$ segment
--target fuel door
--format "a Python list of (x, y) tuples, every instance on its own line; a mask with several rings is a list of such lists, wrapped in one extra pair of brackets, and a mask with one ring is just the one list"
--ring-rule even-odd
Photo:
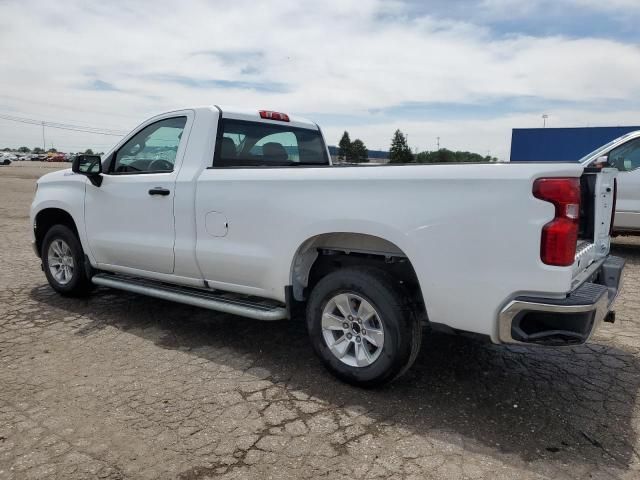
[(228, 229), (228, 221), (225, 215), (221, 212), (211, 211), (206, 214), (205, 219), (205, 227), (208, 234), (214, 237), (223, 237), (227, 235)]

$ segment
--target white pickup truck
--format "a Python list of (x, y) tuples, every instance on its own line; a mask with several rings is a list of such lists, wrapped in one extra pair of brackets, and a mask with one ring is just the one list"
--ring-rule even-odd
[(499, 344), (571, 345), (587, 341), (600, 321), (614, 319), (611, 305), (617, 293), (624, 261), (609, 254), (616, 170), (602, 165), (557, 164), (466, 164), (333, 167), (320, 129), (314, 122), (272, 111), (240, 111), (211, 106), (168, 112), (145, 121), (103, 157), (79, 156), (71, 169), (47, 174), (39, 180), (31, 211), (34, 247), (50, 285), (63, 295), (87, 294), (95, 284), (267, 321), (305, 317), (312, 346), (327, 368), (341, 379), (362, 386), (380, 385), (401, 375), (416, 358), (425, 326), (481, 335)]
[(599, 148), (582, 158), (579, 162), (583, 164), (588, 164), (594, 162), (605, 162), (618, 169), (620, 173), (617, 178), (617, 196), (613, 234), (631, 234), (636, 235), (640, 234), (640, 129), (615, 139)]

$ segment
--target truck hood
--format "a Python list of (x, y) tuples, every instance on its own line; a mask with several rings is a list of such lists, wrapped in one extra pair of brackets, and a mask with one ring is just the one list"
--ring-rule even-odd
[(71, 169), (60, 170), (48, 173), (40, 177), (37, 181), (38, 184), (51, 183), (55, 183), (75, 181), (84, 181), (86, 177), (73, 173)]

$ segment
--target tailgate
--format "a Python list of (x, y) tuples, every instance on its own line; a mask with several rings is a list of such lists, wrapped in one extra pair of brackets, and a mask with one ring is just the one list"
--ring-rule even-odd
[(590, 276), (592, 270), (595, 270), (609, 253), (610, 247), (610, 228), (615, 202), (615, 178), (618, 171), (612, 168), (585, 168), (581, 181), (580, 227), (573, 270), (573, 286), (577, 285)]

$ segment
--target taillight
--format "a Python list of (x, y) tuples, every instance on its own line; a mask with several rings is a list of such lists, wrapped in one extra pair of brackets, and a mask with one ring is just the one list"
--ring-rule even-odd
[(261, 118), (279, 121), (289, 122), (289, 116), (286, 114), (278, 112), (260, 110), (259, 113)]
[(614, 224), (616, 207), (617, 191), (617, 179), (614, 179), (613, 197), (612, 208), (610, 224), (609, 235), (613, 235)]
[(574, 263), (579, 227), (580, 197), (580, 183), (578, 178), (542, 178), (536, 180), (533, 185), (533, 195), (537, 198), (555, 204), (555, 218), (543, 227), (541, 238), (541, 259), (545, 264), (557, 266), (570, 266)]

